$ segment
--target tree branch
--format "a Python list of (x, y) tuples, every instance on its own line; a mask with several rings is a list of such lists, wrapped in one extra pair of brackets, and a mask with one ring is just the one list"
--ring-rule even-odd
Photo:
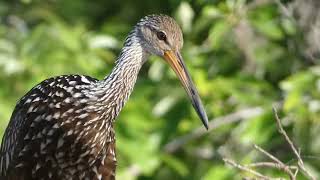
[(241, 170), (244, 171), (248, 172), (262, 179), (267, 180), (271, 179), (273, 178), (264, 175), (248, 167), (244, 166), (241, 165), (237, 163), (230, 159), (224, 158), (223, 157), (223, 161), (228, 164)]
[(273, 107), (273, 111), (275, 115), (275, 117), (277, 124), (279, 133), (283, 135), (285, 139), (290, 146), (295, 155), (298, 160), (298, 165), (299, 167), (305, 175), (307, 175), (310, 179), (315, 180), (317, 179), (307, 171), (304, 165), (304, 163), (300, 156), (300, 151), (298, 152), (294, 145), (288, 136), (286, 132), (283, 128), (281, 122), (281, 121), (277, 113), (277, 111), (275, 107)]
[(209, 130), (205, 130), (202, 126), (196, 129), (190, 133), (186, 135), (177, 138), (170, 142), (164, 146), (164, 150), (168, 153), (173, 153), (175, 152), (186, 144), (190, 141), (196, 139), (197, 139), (208, 133), (208, 131), (213, 131), (215, 129), (223, 125), (234, 123), (243, 120), (248, 120), (252, 118), (260, 115), (263, 113), (263, 109), (260, 107), (252, 107), (254, 108), (249, 108), (241, 110), (231, 114), (213, 119), (209, 121)]
[(275, 162), (279, 168), (277, 169), (282, 170), (287, 174), (288, 174), (291, 180), (295, 180), (296, 178), (295, 173), (292, 172), (289, 166), (285, 165), (284, 163), (274, 156), (263, 149), (257, 145), (253, 145), (255, 146), (253, 147), (259, 151), (264, 154)]
[(273, 110), (278, 129), (279, 133), (284, 137), (286, 141), (289, 145), (292, 150), (298, 161), (297, 166), (293, 166), (287, 165), (277, 158), (262, 148), (257, 145), (254, 145), (254, 148), (261, 153), (265, 155), (273, 161), (274, 162), (262, 162), (254, 163), (247, 165), (242, 165), (238, 164), (231, 160), (225, 158), (223, 159), (226, 163), (231, 165), (241, 170), (249, 172), (257, 177), (265, 179), (266, 178), (270, 178), (258, 172), (251, 169), (251, 168), (258, 167), (275, 168), (282, 171), (288, 175), (289, 175), (290, 179), (292, 180), (296, 180), (296, 177), (299, 171), (300, 170), (307, 177), (312, 180), (316, 180), (316, 178), (305, 168), (304, 163), (300, 155), (300, 151), (296, 148), (283, 128), (281, 121), (277, 113), (277, 111), (275, 107), (273, 107)]

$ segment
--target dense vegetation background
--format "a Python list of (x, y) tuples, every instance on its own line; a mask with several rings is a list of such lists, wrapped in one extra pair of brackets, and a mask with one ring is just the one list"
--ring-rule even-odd
[[(192, 1), (168, 0), (155, 1), (139, 0), (135, 1), (101, 0), (92, 1), (82, 0), (73, 1), (59, 0), (1, 0), (0, 6), (0, 138), (3, 133), (17, 100), (36, 84), (49, 77), (64, 74), (85, 74), (101, 79), (109, 73), (120, 50), (126, 35), (137, 21), (147, 14), (162, 13), (173, 16), (181, 25), (184, 31), (185, 45), (182, 53), (193, 78), (199, 90), (209, 117), (219, 123), (229, 122), (228, 115), (237, 112), (243, 112), (234, 115), (235, 122), (222, 125), (205, 132), (184, 91), (174, 74), (161, 58), (153, 57), (144, 65), (134, 91), (116, 123), (118, 167), (117, 176), (121, 179), (240, 179), (249, 175), (225, 165), (221, 158), (227, 157), (244, 164), (259, 161), (269, 161), (252, 149), (252, 144), (257, 144), (273, 154), (287, 164), (296, 163), (295, 157), (283, 138), (277, 131), (272, 110), (272, 105), (277, 105), (285, 129), (295, 144), (301, 148), (302, 157), (307, 167), (315, 176), (320, 177), (320, 31), (320, 3), (316, 0), (229, 0), (196, 0)], [(273, 169), (263, 168), (261, 172), (274, 177), (286, 177), (283, 173)], [(180, 141), (179, 137), (187, 135), (187, 140), (175, 149), (171, 147)], [(300, 174), (298, 179), (304, 179), (304, 175)], [(190, 133), (199, 127), (197, 133)]]

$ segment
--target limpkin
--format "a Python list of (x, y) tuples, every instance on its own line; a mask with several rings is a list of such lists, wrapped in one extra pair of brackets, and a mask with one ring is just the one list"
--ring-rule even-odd
[(157, 55), (164, 58), (178, 76), (191, 100), (192, 104), (205, 127), (208, 128), (208, 120), (197, 91), (193, 84), (182, 57), (179, 52), (183, 45), (183, 38), (181, 29), (174, 19), (165, 15), (150, 15), (141, 19), (127, 37), (121, 52), (111, 73), (102, 80), (82, 75), (63, 75), (47, 79), (35, 86), (24, 96), (18, 102), (13, 112), (8, 126), (3, 137), (0, 153), (0, 179), (17, 180), (44, 179), (55, 179), (59, 180), (68, 179), (115, 179), (116, 162), (115, 147), (115, 133), (113, 125), (117, 116), (129, 97), (132, 91), (141, 67), (150, 55)]

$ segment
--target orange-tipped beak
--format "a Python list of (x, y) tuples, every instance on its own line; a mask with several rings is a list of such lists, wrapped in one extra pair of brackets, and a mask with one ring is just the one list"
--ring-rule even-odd
[(182, 57), (179, 52), (169, 51), (165, 51), (163, 58), (166, 60), (179, 78), (190, 99), (192, 104), (201, 120), (206, 129), (208, 129), (208, 119), (205, 111), (200, 98), (197, 90), (193, 83), (191, 78), (182, 58)]

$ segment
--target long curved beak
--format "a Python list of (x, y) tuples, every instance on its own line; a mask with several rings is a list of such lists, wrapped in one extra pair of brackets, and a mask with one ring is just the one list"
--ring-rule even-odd
[(179, 78), (190, 99), (192, 104), (201, 120), (206, 129), (208, 130), (208, 120), (207, 115), (203, 106), (197, 90), (193, 83), (189, 73), (187, 69), (180, 53), (179, 52), (169, 51), (165, 51), (163, 58), (166, 60)]

